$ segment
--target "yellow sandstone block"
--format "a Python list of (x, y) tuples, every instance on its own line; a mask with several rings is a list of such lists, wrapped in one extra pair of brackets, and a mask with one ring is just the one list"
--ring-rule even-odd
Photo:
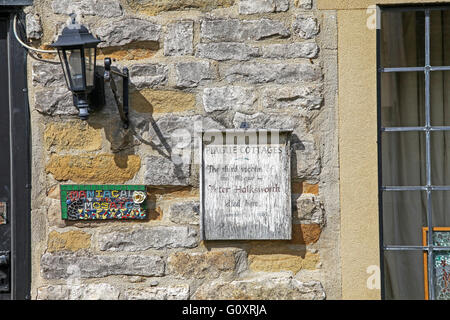
[(320, 260), (319, 255), (308, 252), (305, 253), (293, 251), (289, 253), (254, 254), (250, 253), (248, 257), (250, 271), (261, 272), (271, 272), (290, 271), (294, 273), (294, 274), (301, 270), (306, 269), (311, 270), (316, 269), (316, 266)]
[(97, 58), (98, 61), (104, 60), (107, 57), (117, 60), (139, 60), (153, 57), (159, 49), (159, 45), (157, 42), (149, 41), (139, 41), (119, 47), (114, 47), (100, 48)]
[(70, 251), (76, 251), (89, 248), (91, 244), (91, 235), (87, 233), (80, 231), (72, 231), (61, 233), (53, 231), (49, 234), (48, 241), (47, 252), (61, 251), (65, 250)]
[(143, 90), (133, 92), (131, 96), (131, 106), (135, 111), (143, 113), (180, 113), (192, 110), (194, 110), (196, 102), (194, 94), (174, 91), (145, 89)]
[(88, 155), (58, 155), (54, 154), (50, 159), (46, 166), (46, 172), (52, 174), (57, 181), (65, 181), (70, 180), (76, 183), (94, 183), (98, 184), (107, 183), (123, 183), (133, 178), (139, 170), (141, 165), (140, 157), (136, 155), (114, 155), (110, 154)]
[(47, 150), (53, 149), (58, 152), (62, 151), (77, 150), (93, 151), (101, 149), (102, 141), (101, 129), (95, 129), (85, 122), (81, 121), (69, 121), (71, 122), (59, 123), (54, 122), (47, 125), (44, 132), (44, 139)]
[(302, 193), (307, 193), (317, 195), (319, 194), (319, 184), (308, 184), (310, 183), (303, 182), (303, 188)]
[(235, 0), (149, 0), (145, 1), (127, 0), (128, 4), (132, 9), (137, 11), (140, 13), (150, 15), (156, 15), (161, 12), (166, 11), (182, 10), (193, 9), (197, 9), (203, 11), (207, 11), (218, 8), (230, 7), (234, 4)]

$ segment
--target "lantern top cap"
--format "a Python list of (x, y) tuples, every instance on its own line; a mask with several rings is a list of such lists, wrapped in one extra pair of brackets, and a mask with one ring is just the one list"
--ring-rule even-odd
[(81, 46), (90, 47), (94, 47), (98, 45), (101, 41), (96, 38), (90, 33), (86, 27), (76, 22), (76, 15), (72, 14), (71, 17), (71, 23), (63, 29), (62, 33), (54, 43), (49, 46), (59, 48), (76, 47)]

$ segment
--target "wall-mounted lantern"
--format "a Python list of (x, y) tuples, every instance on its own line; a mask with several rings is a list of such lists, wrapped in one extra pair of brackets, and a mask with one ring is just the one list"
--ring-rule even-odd
[(97, 46), (101, 41), (96, 38), (90, 33), (86, 27), (77, 23), (75, 19), (75, 15), (71, 15), (71, 23), (63, 29), (62, 33), (58, 38), (51, 46), (57, 49), (67, 86), (74, 96), (74, 103), (79, 111), (79, 117), (85, 121), (88, 117), (90, 112), (101, 107), (105, 104), (104, 81), (108, 81), (113, 80), (109, 73), (113, 73), (123, 77), (123, 104), (118, 101), (115, 84), (111, 86), (118, 105), (121, 118), (124, 124), (124, 128), (128, 128), (128, 69), (125, 68), (123, 73), (111, 70), (111, 58), (105, 58), (105, 72), (103, 76), (96, 71), (96, 64)]

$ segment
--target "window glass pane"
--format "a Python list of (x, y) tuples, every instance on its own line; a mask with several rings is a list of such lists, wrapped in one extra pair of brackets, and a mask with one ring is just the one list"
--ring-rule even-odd
[(383, 239), (384, 245), (406, 245), (419, 246), (423, 245), (422, 237), (423, 227), (427, 227), (427, 199), (426, 192), (422, 191), (389, 191), (383, 193)]
[[(430, 90), (431, 108), (430, 113), (432, 126), (450, 126), (450, 71), (435, 71), (430, 73)], [(449, 39), (450, 41), (450, 34)]]
[(385, 293), (386, 299), (405, 300), (422, 300), (425, 298), (424, 271), (424, 256), (422, 251), (385, 251), (384, 255), (385, 285)]
[(430, 50), (431, 66), (450, 66), (450, 41), (448, 41), (450, 38), (450, 10), (433, 10), (430, 14)]
[(383, 186), (421, 186), (426, 185), (426, 141), (424, 132), (383, 132), (382, 137), (382, 182)]
[[(446, 227), (450, 228), (450, 191), (433, 191), (431, 194), (432, 199), (433, 225), (435, 227)], [(450, 236), (450, 230), (449, 233)]]
[(382, 127), (425, 126), (425, 77), (423, 72), (400, 72), (396, 73), (381, 73), (381, 109)]
[(425, 17), (423, 11), (400, 12), (396, 11), (383, 11), (381, 18), (381, 67), (423, 67), (425, 64)]
[(441, 131), (439, 132), (431, 132), (431, 181), (432, 185), (443, 186), (450, 186), (450, 131)]

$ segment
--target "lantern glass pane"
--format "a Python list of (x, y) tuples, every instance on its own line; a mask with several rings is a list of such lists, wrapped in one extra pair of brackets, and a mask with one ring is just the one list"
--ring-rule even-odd
[(69, 73), (67, 69), (68, 64), (65, 62), (67, 62), (64, 57), (64, 50), (58, 50), (59, 57), (62, 65), (65, 79), (67, 85), (70, 91), (71, 89), (71, 85)]
[(76, 49), (72, 50), (67, 50), (66, 53), (67, 58), (70, 71), (70, 75), (72, 82), (72, 91), (81, 91), (85, 89), (85, 82), (83, 76), (82, 64), (81, 53), (81, 49)]
[(94, 75), (95, 69), (96, 49), (94, 48), (85, 48), (85, 56), (86, 76), (86, 86), (89, 87), (93, 87), (94, 85)]

